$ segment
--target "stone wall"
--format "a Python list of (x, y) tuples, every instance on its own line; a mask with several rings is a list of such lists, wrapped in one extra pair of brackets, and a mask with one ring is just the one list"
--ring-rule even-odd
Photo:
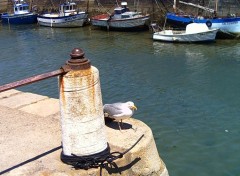
[[(28, 92), (23, 92), (13, 89), (8, 91), (0, 93), (0, 119), (1, 123), (0, 138), (0, 153), (1, 159), (0, 170), (0, 175), (9, 176), (85, 176), (99, 176), (101, 171), (100, 167), (86, 170), (82, 169), (75, 169), (70, 165), (65, 164), (61, 161), (60, 157), (62, 150), (61, 143), (62, 139), (61, 120), (60, 114), (59, 99), (55, 99), (48, 97)], [(114, 160), (115, 165), (106, 165), (102, 171), (102, 176), (131, 176), (169, 176), (166, 166), (160, 157), (158, 153), (151, 129), (144, 123), (134, 118), (130, 118), (123, 121), (124, 128), (120, 131), (118, 127), (117, 122), (113, 121), (106, 122), (104, 126), (107, 136), (107, 140), (112, 151), (123, 152), (127, 150), (144, 134), (141, 140), (129, 151), (121, 158)]]
[(1, 0), (0, 3), (0, 12), (4, 12), (8, 10), (7, 9), (8, 0)]

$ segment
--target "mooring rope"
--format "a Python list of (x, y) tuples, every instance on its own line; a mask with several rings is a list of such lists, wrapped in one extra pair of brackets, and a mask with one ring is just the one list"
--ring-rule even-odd
[(91, 168), (96, 168), (100, 167), (100, 176), (102, 175), (102, 168), (103, 168), (107, 165), (105, 164), (109, 164), (112, 166), (117, 165), (113, 162), (116, 160), (120, 158), (121, 158), (134, 147), (135, 147), (138, 142), (143, 138), (144, 134), (130, 147), (130, 148), (123, 152), (114, 152), (110, 153), (110, 149), (109, 144), (105, 150), (97, 154), (95, 154), (87, 156), (78, 156), (74, 154), (70, 155), (72, 156), (64, 155), (62, 151), (61, 156), (61, 160), (65, 163), (71, 165), (76, 169), (83, 169), (87, 170)]

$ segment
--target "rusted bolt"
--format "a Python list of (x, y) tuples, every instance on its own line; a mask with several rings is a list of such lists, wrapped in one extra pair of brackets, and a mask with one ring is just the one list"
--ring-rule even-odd
[(78, 48), (74, 48), (70, 54), (71, 58), (72, 59), (69, 59), (66, 63), (66, 65), (70, 67), (70, 69), (75, 70), (87, 69), (90, 68), (91, 64), (90, 60), (84, 57), (84, 53), (85, 54), (82, 49)]

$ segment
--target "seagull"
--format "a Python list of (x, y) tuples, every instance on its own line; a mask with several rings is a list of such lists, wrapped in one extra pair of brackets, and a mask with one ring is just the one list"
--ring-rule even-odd
[(121, 132), (121, 127), (119, 123), (120, 120), (122, 126), (122, 120), (125, 119), (130, 118), (133, 114), (135, 109), (136, 111), (137, 109), (133, 102), (129, 101), (128, 102), (122, 103), (121, 102), (117, 103), (110, 104), (106, 104), (103, 106), (104, 116), (116, 120), (118, 123), (118, 125)]

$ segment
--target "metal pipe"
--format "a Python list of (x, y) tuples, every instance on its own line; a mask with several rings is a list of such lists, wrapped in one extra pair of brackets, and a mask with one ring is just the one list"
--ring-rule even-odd
[(66, 73), (66, 71), (62, 68), (60, 68), (60, 69), (46, 73), (34, 76), (21, 80), (11, 83), (0, 86), (0, 92), (6, 91), (14, 88), (26, 85), (32, 83), (43, 80), (49, 78), (53, 77)]
[(80, 49), (79, 48), (75, 48), (70, 55), (71, 57), (60, 69), (46, 73), (34, 76), (18, 81), (0, 86), (0, 93), (11, 89), (25, 85), (39, 81), (49, 78), (61, 75), (66, 73), (72, 70), (75, 70), (89, 68), (91, 64), (89, 60), (83, 57), (84, 56), (84, 52)]

